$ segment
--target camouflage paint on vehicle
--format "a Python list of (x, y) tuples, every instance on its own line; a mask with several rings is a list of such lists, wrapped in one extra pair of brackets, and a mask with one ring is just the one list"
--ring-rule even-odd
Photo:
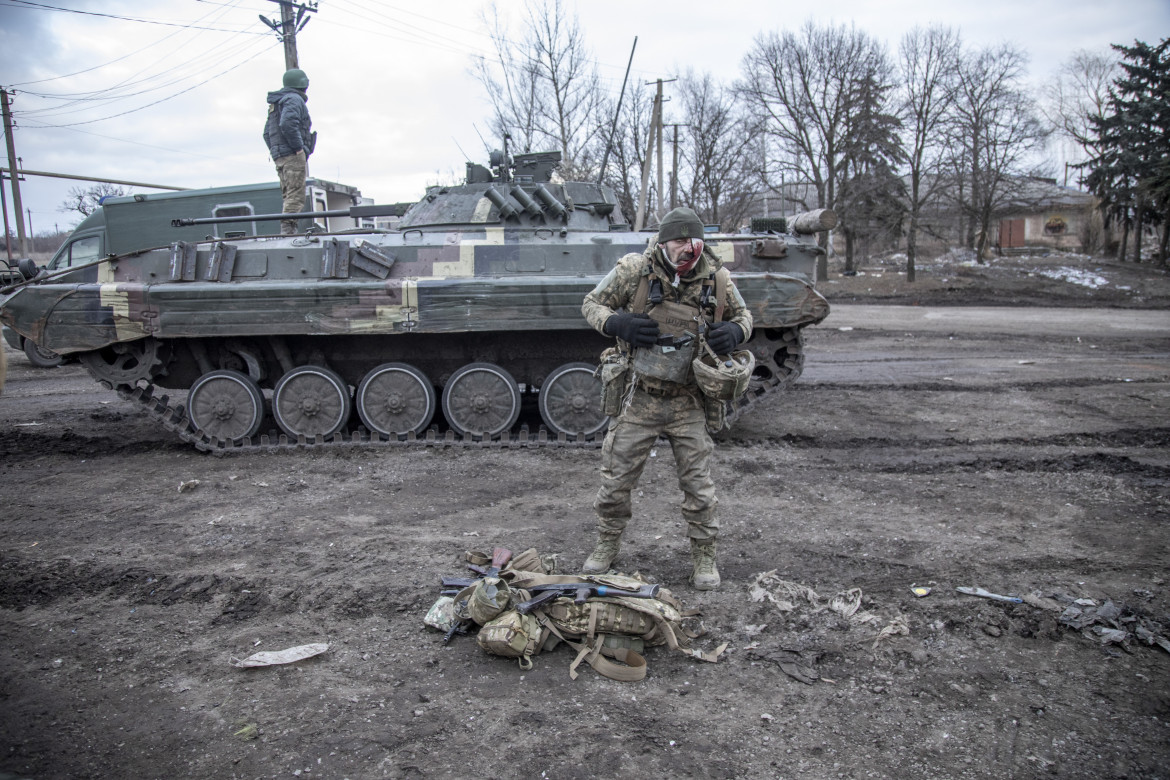
[[(486, 390), (486, 400), (468, 389), (469, 414), (501, 400), (517, 404), (516, 393), (538, 393), (548, 376), (573, 363), (593, 364), (610, 341), (592, 330), (579, 312), (583, 298), (624, 254), (643, 251), (655, 234), (628, 230), (611, 189), (591, 182), (551, 182), (552, 154), (520, 156), (515, 168), (501, 167), (493, 176), (470, 164), (468, 185), (430, 188), (394, 231), (325, 233), (175, 243), (167, 248), (123, 255), (19, 288), (2, 301), (0, 322), (61, 355), (77, 354), (98, 381), (127, 390), (144, 385), (186, 389), (212, 371), (233, 371), (248, 377), (258, 388), (276, 390), (288, 372), (307, 365), (325, 367), (354, 389), (378, 366), (391, 362), (416, 369), (437, 390), (469, 364), (488, 364), (504, 370), (475, 376), (476, 382), (505, 374), (517, 385)], [(707, 236), (707, 243), (732, 273), (755, 318), (756, 333), (747, 346), (758, 355), (758, 386), (766, 388), (794, 381), (801, 369), (799, 330), (828, 316), (828, 305), (812, 286), (817, 247), (809, 237), (769, 233)], [(459, 398), (448, 402), (445, 392), (441, 411), (458, 433), (479, 438), (489, 432), (457, 423)], [(573, 433), (553, 418), (543, 420), (554, 433)], [(359, 409), (371, 409), (369, 399), (358, 397)], [(289, 436), (314, 433), (287, 429)], [(580, 391), (570, 401), (581, 406)]]

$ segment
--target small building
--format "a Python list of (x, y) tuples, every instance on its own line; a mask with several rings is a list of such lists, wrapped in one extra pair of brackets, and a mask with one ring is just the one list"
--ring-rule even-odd
[(1093, 195), (1073, 188), (1058, 185), (1054, 179), (1032, 177), (1018, 182), (1018, 189), (1011, 202), (1000, 211), (996, 245), (1000, 251), (1042, 248), (1073, 252), (1091, 251), (1100, 246), (1102, 229), (1099, 213), (1095, 208), (1096, 200)]

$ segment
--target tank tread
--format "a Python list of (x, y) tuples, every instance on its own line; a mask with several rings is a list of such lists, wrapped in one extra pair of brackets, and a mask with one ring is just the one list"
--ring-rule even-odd
[[(533, 432), (524, 424), (515, 432), (493, 438), (462, 436), (451, 430), (441, 433), (431, 428), (420, 435), (411, 433), (404, 437), (392, 437), (381, 434), (372, 434), (363, 428), (326, 437), (320, 436), (312, 438), (264, 434), (234, 442), (225, 442), (192, 428), (184, 405), (171, 405), (167, 395), (155, 395), (154, 385), (114, 385), (107, 380), (99, 380), (102, 386), (116, 391), (122, 399), (135, 402), (166, 429), (177, 434), (180, 440), (193, 445), (199, 450), (218, 454), (326, 447), (387, 447), (522, 448), (548, 447), (586, 449), (599, 449), (604, 439), (604, 432), (590, 436), (580, 437), (563, 434), (551, 435), (543, 425)], [(801, 374), (803, 366), (803, 349), (798, 328), (785, 331), (785, 359), (777, 365), (779, 372), (753, 382), (744, 396), (728, 404), (725, 426), (730, 427), (745, 411), (774, 393), (791, 385)]]

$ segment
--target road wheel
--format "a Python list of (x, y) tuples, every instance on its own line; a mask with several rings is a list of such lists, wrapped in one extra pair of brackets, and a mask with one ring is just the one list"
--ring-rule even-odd
[(507, 371), (496, 365), (488, 363), (471, 363), (461, 368), (453, 374), (444, 387), (442, 398), (443, 412), (452, 428), (461, 435), (468, 435), (474, 438), (495, 436), (507, 432), (518, 419), (521, 406), (520, 392), (517, 383)]
[(541, 388), (538, 403), (541, 418), (552, 434), (575, 435), (579, 433), (591, 436), (605, 429), (609, 419), (600, 409), (601, 384), (594, 376), (595, 367), (580, 361), (560, 366), (546, 378)]
[(224, 443), (234, 443), (255, 436), (260, 429), (264, 413), (263, 396), (259, 387), (251, 378), (239, 372), (228, 370), (214, 370), (201, 376), (190, 389), (187, 404), (192, 427), (214, 439)]
[(362, 380), (356, 392), (355, 402), (359, 416), (368, 429), (373, 432), (395, 437), (404, 437), (410, 433), (420, 434), (429, 425), (436, 408), (436, 395), (432, 383), (420, 370), (404, 363), (387, 363), (372, 369)]
[(51, 350), (39, 347), (32, 339), (24, 338), (23, 350), (27, 358), (32, 365), (41, 368), (51, 368), (59, 366), (63, 361), (62, 357)]
[(327, 437), (341, 431), (349, 419), (352, 409), (349, 387), (341, 377), (329, 369), (317, 366), (300, 366), (289, 371), (277, 382), (273, 394), (273, 415), (279, 427), (289, 436), (313, 438), (319, 435)]

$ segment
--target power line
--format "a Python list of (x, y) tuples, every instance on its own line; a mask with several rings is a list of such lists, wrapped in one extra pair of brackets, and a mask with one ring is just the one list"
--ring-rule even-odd
[(40, 127), (65, 128), (94, 123), (125, 116), (165, 102), (206, 84), (240, 67), (280, 44), (276, 43), (262, 49), (252, 56), (217, 74), (180, 91), (160, 99), (120, 113), (94, 119), (66, 124), (45, 124)]
[[(18, 83), (11, 86), (21, 86), (63, 79), (92, 72), (127, 59), (161, 44), (182, 33), (181, 29), (166, 34), (161, 38), (135, 51), (96, 66), (60, 76)], [(56, 95), (25, 90), (24, 93), (47, 99), (66, 99), (87, 100), (103, 92), (111, 91), (122, 86), (127, 86), (129, 81), (147, 69), (143, 68), (112, 87), (97, 92), (83, 93), (64, 93)], [(198, 33), (190, 39), (169, 50), (158, 62), (163, 61), (185, 47), (199, 37)], [(194, 21), (199, 22), (224, 14), (226, 11), (213, 9)], [(241, 0), (231, 0), (231, 3), (217, 3), (222, 8), (236, 8)], [(144, 82), (157, 76), (152, 76), (142, 80)], [(211, 51), (223, 44), (222, 42), (211, 49)], [(187, 62), (197, 61), (197, 57)], [(55, 108), (63, 108), (66, 106), (59, 106)], [(208, 53), (204, 51), (202, 56)]]
[[(120, 87), (130, 87), (151, 82), (177, 72), (186, 66), (207, 59), (207, 51), (185, 62), (136, 82), (120, 85), (90, 93), (78, 93), (80, 96), (59, 105), (21, 111), (19, 115), (24, 118), (36, 116), (40, 118), (58, 117), (83, 111), (93, 110), (96, 104), (109, 105), (124, 100), (162, 90), (193, 78), (190, 72), (138, 91), (117, 93), (112, 91)], [(249, 52), (258, 42), (261, 53), (269, 48), (269, 41), (253, 40), (246, 46), (223, 52), (200, 67), (212, 68)], [(43, 99), (55, 99), (55, 96), (29, 92), (23, 93)]]
[(223, 155), (206, 155), (186, 149), (176, 149), (113, 136), (80, 129), (72, 126), (63, 126), (43, 124), (35, 120), (26, 120), (31, 126), (37, 129), (61, 129), (92, 136), (125, 143), (146, 148), (189, 155), (211, 160), (223, 160)]
[(186, 23), (179, 23), (123, 16), (111, 14), (50, 6), (32, 2), (28, 0), (5, 0), (17, 6), (23, 6), (40, 9), (72, 13), (149, 24), (224, 32), (238, 32), (247, 34), (262, 35), (267, 34), (262, 32), (253, 33), (242, 30), (232, 30), (222, 28), (202, 27)]

